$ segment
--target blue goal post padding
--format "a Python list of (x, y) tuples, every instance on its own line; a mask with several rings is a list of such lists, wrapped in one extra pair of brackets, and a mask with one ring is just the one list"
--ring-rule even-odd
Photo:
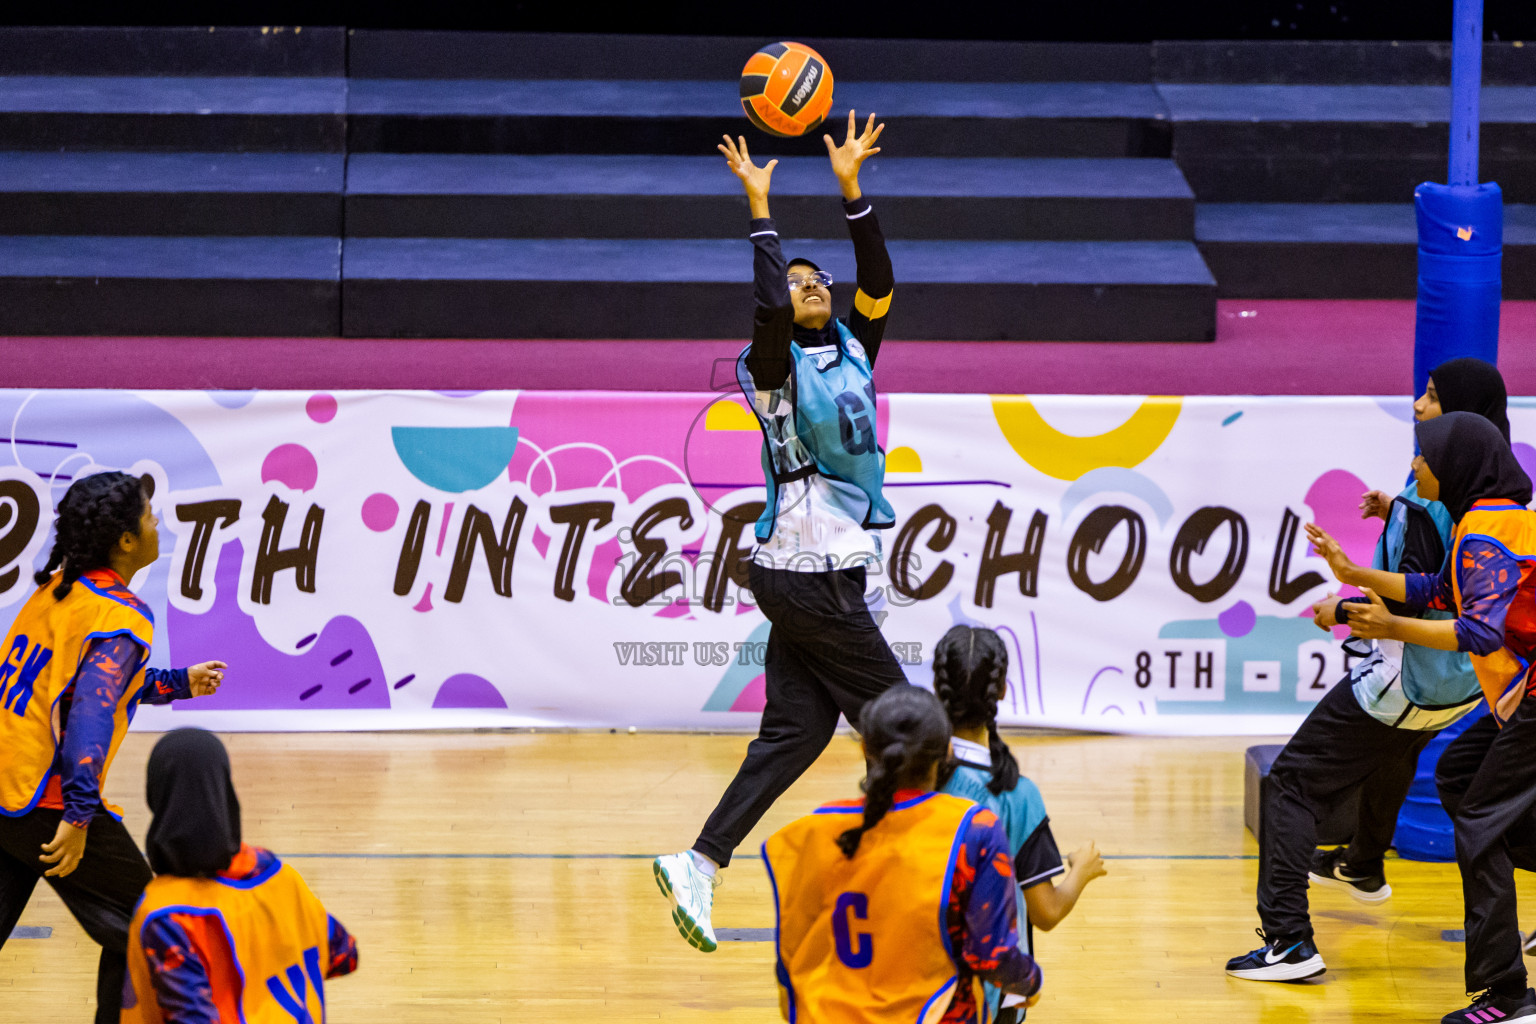
[(1497, 363), (1501, 283), (1502, 228), (1502, 193), (1498, 184), (1455, 185), (1423, 183), (1414, 191), (1418, 231), (1418, 267), (1414, 378), (1414, 395), (1423, 394), (1429, 372), (1447, 359), (1470, 356)]

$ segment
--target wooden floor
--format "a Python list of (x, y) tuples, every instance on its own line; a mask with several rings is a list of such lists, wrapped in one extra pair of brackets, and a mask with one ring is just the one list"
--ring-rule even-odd
[[(743, 736), (482, 733), (229, 735), (247, 837), (292, 861), (360, 942), (361, 970), (329, 987), (332, 1024), (473, 1024), (580, 1021), (770, 1022), (778, 1020), (770, 942), (728, 942), (714, 955), (699, 954), (678, 938), (650, 873), (650, 856), (687, 847), (736, 766), (748, 739)], [(1329, 972), (1316, 982), (1282, 985), (1235, 981), (1221, 971), (1226, 958), (1254, 948), (1256, 846), (1241, 824), (1243, 749), (1255, 739), (1190, 740), (1032, 735), (1011, 738), (1024, 772), (1041, 786), (1063, 850), (1094, 838), (1109, 859), (1110, 876), (1091, 885), (1072, 917), (1038, 941), (1047, 989), (1031, 1021), (1111, 1022), (1160, 1021), (1280, 1024), (1432, 1020), (1463, 1003), (1460, 944), (1441, 935), (1463, 925), (1456, 867), (1388, 861), (1393, 898), (1381, 908), (1366, 908), (1341, 893), (1313, 891), (1314, 921)], [(40, 887), (20, 925), (53, 927), (50, 939), (12, 940), (0, 952), (0, 1022), (85, 1021), (92, 997), (96, 949), (50, 891)], [(854, 740), (841, 736), (754, 833), (716, 895), (718, 928), (769, 928), (773, 919), (765, 873), (753, 853), (767, 833), (825, 800), (855, 795), (861, 768)], [(150, 820), (142, 798), (143, 765), (155, 736), (133, 734), (125, 744), (108, 787), (140, 839)]]

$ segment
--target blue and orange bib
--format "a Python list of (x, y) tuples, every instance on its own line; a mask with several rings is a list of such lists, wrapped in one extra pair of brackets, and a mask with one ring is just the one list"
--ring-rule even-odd
[(208, 972), (210, 993), (221, 1024), (293, 1024), (302, 1020), (322, 1024), (325, 1019), (324, 973), (330, 958), (328, 914), (296, 870), (275, 859), (263, 873), (247, 879), (158, 876), (150, 882), (129, 928), (128, 966), (131, 994), (126, 994), (121, 1024), (163, 1024), (142, 939), (145, 923), (161, 915), (174, 915), (192, 944), (186, 955), (199, 957)]
[(873, 1021), (930, 1024), (943, 1018), (960, 978), (946, 923), (955, 865), (970, 820), (981, 808), (972, 802), (940, 793), (928, 793), (897, 803), (863, 839), (853, 859), (844, 857), (836, 837), (862, 820), (861, 802), (828, 805), (774, 833), (762, 847), (774, 891), (777, 915), (777, 973), (786, 1020), (828, 1024), (866, 1024)]
[[(114, 731), (105, 762), (96, 768), (99, 782), (104, 786), (108, 770), (125, 735), (142, 685), (154, 630), (152, 612), (109, 570), (96, 570), (78, 579), (62, 602), (53, 596), (58, 574), (28, 600), (15, 619), (0, 651), (0, 815), (19, 816), (32, 810), (43, 797), (60, 739), (59, 702), (74, 680), (93, 640), (128, 634), (140, 645), (141, 654), (127, 686), (114, 711)], [(120, 809), (107, 805), (119, 817)]]
[[(1462, 569), (1473, 570), (1472, 556), (1462, 551), (1466, 540), (1491, 542), (1519, 563), (1519, 586), (1505, 617), (1505, 644), (1487, 656), (1474, 655), (1471, 660), (1484, 695), (1497, 721), (1506, 722), (1531, 685), (1531, 655), (1536, 643), (1536, 513), (1510, 501), (1488, 500), (1476, 502), (1457, 524), (1451, 553), (1453, 589), (1458, 609), (1463, 605), (1460, 581)], [(1516, 638), (1516, 648), (1511, 648), (1510, 638)]]

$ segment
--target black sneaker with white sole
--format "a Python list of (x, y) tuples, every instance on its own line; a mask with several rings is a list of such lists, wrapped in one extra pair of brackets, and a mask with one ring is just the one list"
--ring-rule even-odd
[(1344, 859), (1347, 851), (1344, 847), (1331, 850), (1316, 850), (1309, 873), (1309, 880), (1314, 884), (1346, 890), (1358, 901), (1373, 904), (1383, 902), (1391, 896), (1391, 889), (1381, 872), (1371, 875), (1357, 875), (1351, 872)]
[(1313, 977), (1325, 972), (1326, 966), (1311, 937), (1300, 939), (1266, 936), (1261, 928), (1257, 933), (1265, 941), (1265, 945), (1245, 955), (1230, 959), (1226, 966), (1226, 973), (1239, 979), (1266, 981), (1295, 981)]
[(1477, 997), (1470, 1006), (1446, 1015), (1442, 1018), (1442, 1024), (1503, 1024), (1508, 1021), (1527, 1020), (1536, 1020), (1536, 993), (1528, 988), (1520, 997), (1500, 996), (1490, 990)]

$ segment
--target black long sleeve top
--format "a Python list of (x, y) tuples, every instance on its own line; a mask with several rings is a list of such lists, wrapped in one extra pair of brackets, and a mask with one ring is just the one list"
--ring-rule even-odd
[[(819, 330), (796, 325), (787, 278), (787, 262), (772, 218), (754, 218), (750, 223), (750, 238), (754, 247), (754, 321), (752, 341), (746, 364), (758, 389), (771, 390), (781, 387), (789, 375), (790, 342), (798, 341), (803, 348), (836, 343), (837, 339), (832, 321)], [(893, 268), (879, 224), (867, 197), (843, 203), (856, 260), (857, 290), (852, 311), (843, 320), (864, 348), (872, 367), (882, 340), (894, 284)]]

